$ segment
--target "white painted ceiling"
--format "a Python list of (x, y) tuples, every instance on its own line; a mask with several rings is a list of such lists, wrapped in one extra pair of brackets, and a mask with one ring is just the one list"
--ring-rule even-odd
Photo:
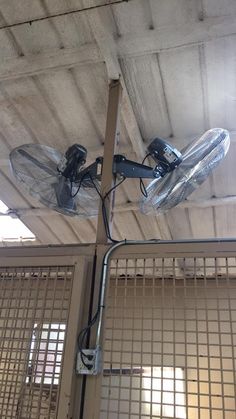
[[(137, 209), (137, 202), (140, 196), (138, 181), (126, 181), (117, 191), (113, 234), (116, 239), (142, 239), (155, 238), (168, 239), (228, 237), (236, 237), (236, 170), (236, 2), (232, 0), (131, 0), (86, 11), (64, 14), (76, 9), (83, 9), (109, 3), (105, 0), (0, 0), (0, 198), (12, 209), (23, 209), (21, 219), (37, 236), (36, 244), (49, 244), (94, 242), (96, 232), (96, 219), (87, 220), (67, 217), (48, 211), (43, 215), (35, 210), (41, 206), (19, 188), (11, 174), (8, 164), (9, 151), (20, 144), (37, 143), (49, 145), (64, 151), (71, 144), (77, 142), (87, 147), (91, 158), (103, 153), (109, 79), (121, 76), (125, 84), (121, 116), (121, 131), (119, 151), (139, 161), (144, 157), (146, 145), (154, 136), (163, 136), (179, 148), (209, 128), (222, 127), (231, 131), (231, 146), (227, 157), (206, 183), (190, 196), (188, 201), (163, 216), (144, 216)], [(59, 14), (61, 15), (44, 21), (40, 18)], [(25, 21), (31, 22), (14, 26)]]

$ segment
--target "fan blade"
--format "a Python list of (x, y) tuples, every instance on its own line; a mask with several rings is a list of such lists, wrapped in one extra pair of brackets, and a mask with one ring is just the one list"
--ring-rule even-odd
[(63, 158), (63, 154), (56, 150), (50, 147), (37, 144), (26, 144), (13, 150), (10, 154), (10, 161), (13, 173), (17, 180), (28, 193), (39, 200), (43, 204), (65, 215), (89, 217), (97, 215), (99, 206), (99, 196), (94, 187), (95, 183), (98, 192), (100, 188), (99, 182), (95, 180), (93, 184), (88, 186), (86, 182), (79, 185), (70, 181), (60, 174), (57, 168)]
[(71, 189), (63, 176), (61, 176), (58, 183), (54, 184), (54, 190), (56, 195), (58, 207), (62, 209), (64, 208), (70, 211), (75, 211), (76, 209), (76, 204), (71, 194)]
[(143, 213), (148, 214), (154, 212), (158, 214), (162, 213), (177, 205), (186, 198), (200, 185), (204, 182), (212, 171), (220, 162), (224, 158), (228, 151), (230, 143), (230, 139), (228, 131), (220, 128), (216, 128), (208, 131), (196, 141), (192, 143), (183, 150), (181, 152), (183, 156), (183, 162), (173, 171), (160, 180), (154, 180), (147, 186), (147, 197), (142, 200), (140, 204), (140, 208)]
[[(43, 170), (50, 175), (53, 176), (55, 175), (55, 170), (53, 170), (49, 167), (39, 161), (34, 157), (32, 156), (27, 152), (23, 149), (20, 149), (18, 153), (27, 159), (32, 163), (37, 166), (41, 169)], [(56, 170), (56, 167), (55, 168)]]

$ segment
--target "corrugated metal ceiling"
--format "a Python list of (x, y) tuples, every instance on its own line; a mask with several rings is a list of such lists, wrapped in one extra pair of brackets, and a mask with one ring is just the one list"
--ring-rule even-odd
[[(174, 209), (161, 217), (145, 217), (136, 210), (140, 194), (138, 182), (126, 180), (117, 193), (117, 210), (114, 220), (114, 235), (117, 239), (160, 238), (166, 239), (228, 237), (236, 237), (235, 216), (236, 212), (234, 171), (236, 152), (235, 132), (236, 102), (236, 50), (235, 46), (236, 20), (236, 3), (232, 0), (132, 0), (123, 3), (0, 30), (0, 181), (1, 189), (0, 198), (11, 208), (37, 208), (41, 206), (17, 186), (10, 172), (7, 162), (9, 151), (20, 144), (36, 142), (52, 146), (62, 151), (75, 142), (81, 143), (91, 151), (91, 158), (102, 153), (105, 129), (108, 86), (109, 78), (121, 73), (126, 85), (122, 113), (120, 151), (125, 150), (127, 155), (141, 160), (145, 144), (156, 135), (164, 137), (180, 148), (194, 137), (211, 127), (220, 126), (232, 131), (232, 140), (229, 154), (214, 174), (190, 199), (198, 202)], [(52, 213), (44, 216), (34, 216), (33, 211), (21, 217), (25, 223), (38, 237), (37, 243), (74, 243), (95, 241), (96, 220), (73, 219)], [(2, 26), (102, 4), (110, 2), (103, 0), (20, 0), (0, 0), (0, 26)], [(230, 197), (225, 204), (224, 197)]]

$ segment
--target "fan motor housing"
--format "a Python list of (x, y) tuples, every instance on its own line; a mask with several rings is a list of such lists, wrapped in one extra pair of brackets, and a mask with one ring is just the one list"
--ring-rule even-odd
[(150, 154), (155, 161), (158, 165), (159, 173), (160, 171), (161, 176), (163, 176), (167, 173), (172, 171), (182, 162), (183, 158), (181, 152), (179, 152), (176, 148), (172, 146), (162, 139), (157, 137), (152, 141), (148, 147), (148, 150)]

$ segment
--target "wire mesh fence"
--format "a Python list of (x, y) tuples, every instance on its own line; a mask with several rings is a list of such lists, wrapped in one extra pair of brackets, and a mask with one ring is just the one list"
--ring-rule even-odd
[(161, 258), (115, 259), (111, 261), (109, 286), (106, 309), (104, 356), (100, 419), (170, 418), (189, 419), (235, 419), (235, 413), (236, 377), (235, 378), (236, 350), (236, 259), (232, 257), (188, 258), (172, 258)]
[(73, 268), (66, 266), (60, 267), (1, 268), (0, 273), (0, 399), (0, 418), (5, 419), (48, 419), (55, 418), (57, 413), (57, 405), (63, 361), (64, 347), (71, 295)]

